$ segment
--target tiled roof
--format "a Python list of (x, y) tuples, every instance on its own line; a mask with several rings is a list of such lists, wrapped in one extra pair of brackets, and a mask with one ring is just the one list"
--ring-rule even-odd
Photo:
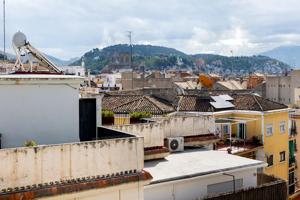
[(234, 95), (230, 95), (234, 98), (233, 104), (235, 105), (235, 109), (238, 110), (246, 110), (261, 111), (265, 111), (283, 109), (287, 108), (289, 107), (285, 105), (277, 102), (266, 99), (254, 94), (232, 94)]
[(187, 112), (213, 112), (215, 111), (214, 107), (208, 102), (211, 102), (213, 100), (209, 97), (211, 96), (207, 96), (189, 95), (183, 95), (185, 96), (181, 96), (178, 103), (178, 111)]
[[(248, 94), (243, 93), (241, 94), (232, 94), (230, 95), (234, 100), (230, 102), (236, 107), (232, 108), (229, 108), (229, 110), (235, 109), (236, 110), (242, 110), (261, 111), (265, 111), (283, 109), (288, 108), (286, 105), (275, 102), (261, 97), (254, 94), (252, 94), (248, 93)], [(213, 101), (210, 96), (210, 95), (203, 96), (197, 95), (184, 95), (186, 96), (181, 96), (179, 101), (178, 104), (178, 111), (187, 112), (210, 112), (221, 111), (216, 109), (209, 103)]]
[(149, 95), (108, 95), (103, 97), (102, 105), (102, 109), (105, 110), (110, 110), (116, 113), (121, 113), (142, 112), (148, 112), (152, 114), (161, 114), (173, 112), (174, 110), (173, 106), (167, 102), (163, 100), (153, 96)]

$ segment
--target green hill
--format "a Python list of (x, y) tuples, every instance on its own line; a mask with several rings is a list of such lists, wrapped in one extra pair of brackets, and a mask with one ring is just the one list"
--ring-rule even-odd
[[(290, 69), (290, 66), (275, 59), (264, 56), (254, 56), (228, 57), (219, 55), (203, 54), (189, 55), (175, 49), (166, 47), (147, 45), (133, 45), (133, 65), (136, 66), (144, 65), (146, 69), (157, 69), (155, 70), (174, 69), (181, 70), (186, 69), (199, 70), (207, 72), (225, 73), (230, 74), (232, 69), (235, 74), (242, 74), (250, 72), (256, 72), (279, 73)], [(117, 55), (124, 53), (130, 53), (130, 49), (129, 45), (123, 44), (119, 44), (100, 49), (96, 48), (86, 53), (78, 60), (69, 65), (80, 65), (82, 57), (83, 57), (87, 68), (91, 69), (92, 72), (97, 73), (105, 68), (107, 70), (112, 62), (112, 58)]]

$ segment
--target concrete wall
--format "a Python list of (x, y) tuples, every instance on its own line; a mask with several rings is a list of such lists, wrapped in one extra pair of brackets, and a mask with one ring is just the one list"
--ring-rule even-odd
[(105, 188), (101, 189), (96, 189), (68, 194), (50, 197), (40, 198), (37, 199), (44, 200), (143, 200), (144, 198), (144, 188), (143, 184), (137, 183), (131, 183), (129, 184), (124, 184), (112, 187)]
[(79, 100), (78, 93), (79, 81), (72, 82), (72, 80), (51, 80), (46, 79), (40, 80), (33, 79), (29, 80), (16, 79), (13, 81), (2, 79), (4, 80), (0, 80), (0, 97), (1, 101), (0, 106), (0, 132), (2, 135), (2, 146), (3, 148), (24, 146), (24, 142), (27, 140), (34, 140), (39, 144), (50, 144), (70, 142), (74, 142), (79, 141)]
[(121, 130), (133, 134), (144, 137), (144, 143), (145, 147), (159, 146), (163, 146), (164, 138), (172, 137), (185, 136), (201, 135), (202, 134), (214, 133), (214, 129), (215, 125), (214, 118), (211, 116), (201, 116), (195, 117), (189, 116), (185, 117), (179, 116), (173, 117), (168, 117), (157, 122), (141, 124), (117, 125), (111, 127), (111, 128)]
[(136, 170), (141, 171), (144, 165), (143, 148), (143, 138), (124, 138), (122, 139), (118, 139), (106, 140), (82, 143), (74, 143), (57, 145), (4, 149), (0, 150), (0, 159), (2, 164), (0, 166), (0, 190), (4, 188), (25, 186), (28, 185), (51, 182), (89, 176), (104, 175), (131, 170)]
[(271, 76), (266, 78), (266, 97), (271, 100), (279, 102), (285, 104), (294, 104), (295, 102), (293, 96), (293, 87), (292, 80), (291, 76)]
[[(170, 182), (159, 184), (149, 185), (145, 186), (144, 195), (145, 193), (145, 200), (154, 200), (152, 199), (159, 200), (186, 200), (201, 199), (207, 196), (207, 186), (211, 184), (220, 183), (228, 181), (232, 181), (231, 177), (220, 174), (218, 175), (205, 177), (205, 176), (193, 178), (194, 179), (186, 179), (179, 181)], [(256, 169), (240, 169), (240, 172), (235, 172), (229, 173), (235, 175), (235, 179), (243, 179), (243, 188), (253, 187), (257, 187), (257, 180)]]

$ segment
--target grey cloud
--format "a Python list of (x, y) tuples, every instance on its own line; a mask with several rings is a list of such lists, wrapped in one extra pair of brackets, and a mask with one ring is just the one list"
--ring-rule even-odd
[[(298, 11), (300, 4), (298, 0), (216, 0), (211, 1), (207, 0), (115, 0), (106, 1), (98, 0), (93, 1), (75, 0), (7, 0), (7, 44), (9, 44), (13, 33), (19, 30), (24, 31), (33, 45), (49, 54), (63, 58), (67, 58), (81, 55), (86, 51), (96, 47), (102, 47), (114, 44), (127, 42), (126, 31), (133, 30), (133, 42), (169, 46), (190, 53), (210, 52), (214, 53), (227, 54), (232, 50), (238, 55), (251, 55), (284, 44), (300, 44), (300, 27), (297, 26), (300, 19), (300, 15)], [(0, 45), (3, 45), (0, 38)]]

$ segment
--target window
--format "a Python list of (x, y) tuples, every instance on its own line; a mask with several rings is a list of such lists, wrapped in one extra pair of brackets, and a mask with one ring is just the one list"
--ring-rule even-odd
[(267, 155), (267, 159), (268, 167), (273, 166), (273, 155), (269, 155), (268, 157)]
[(266, 136), (270, 136), (273, 135), (273, 124), (268, 124), (266, 128)]
[(230, 129), (228, 128), (230, 128), (228, 124), (225, 124), (221, 127), (223, 127), (223, 133), (227, 135), (231, 134), (230, 133)]
[(285, 160), (285, 151), (281, 151), (283, 152), (280, 152), (280, 162), (286, 161)]
[(285, 133), (285, 121), (281, 121), (280, 124), (280, 133)]

